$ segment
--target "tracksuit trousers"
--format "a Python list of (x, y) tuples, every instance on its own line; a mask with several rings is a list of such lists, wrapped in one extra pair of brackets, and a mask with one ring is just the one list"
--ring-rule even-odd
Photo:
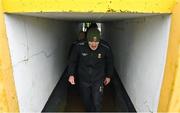
[(89, 112), (97, 112), (101, 111), (102, 107), (103, 91), (104, 90), (103, 81), (96, 81), (98, 82), (90, 83), (86, 83), (80, 82), (79, 86), (80, 90), (80, 93), (82, 98), (85, 105), (86, 111)]

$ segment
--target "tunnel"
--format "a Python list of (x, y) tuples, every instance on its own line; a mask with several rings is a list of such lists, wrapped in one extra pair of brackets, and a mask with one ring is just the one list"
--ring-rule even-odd
[(157, 111), (164, 72), (167, 50), (170, 27), (171, 15), (167, 14), (122, 13), (42, 13), (19, 13), (15, 14), (5, 14), (5, 20), (8, 40), (11, 58), (12, 62), (14, 79), (17, 93), (19, 107), (21, 112), (32, 111), (32, 112), (51, 111), (59, 112), (62, 111), (83, 111), (84, 109), (80, 100), (79, 99), (77, 88), (69, 85), (66, 80), (66, 72), (68, 59), (67, 57), (69, 48), (73, 41), (77, 39), (80, 30), (83, 22), (98, 22), (101, 28), (101, 35), (103, 39), (110, 43), (112, 49), (114, 60), (114, 77), (110, 85), (105, 90), (103, 108), (104, 111), (125, 111), (150, 112)]

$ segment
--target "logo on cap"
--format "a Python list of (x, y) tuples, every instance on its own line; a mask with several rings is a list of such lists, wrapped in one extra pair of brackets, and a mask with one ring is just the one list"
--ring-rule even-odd
[(97, 37), (93, 37), (93, 41), (97, 42), (95, 41), (97, 41)]

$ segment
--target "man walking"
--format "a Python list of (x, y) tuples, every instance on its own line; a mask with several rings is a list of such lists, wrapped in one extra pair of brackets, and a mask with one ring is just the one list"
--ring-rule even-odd
[[(80, 90), (86, 109), (86, 111), (92, 111), (96, 112), (97, 111), (101, 111), (102, 105), (102, 100), (104, 85), (108, 85), (110, 83), (111, 77), (113, 73), (113, 66), (112, 53), (110, 47), (101, 42), (100, 37), (100, 33), (98, 29), (92, 28), (88, 30), (87, 35), (87, 41), (81, 41), (75, 45), (70, 56), (68, 72), (69, 77), (68, 81), (73, 85), (76, 84), (78, 77), (78, 82)], [(77, 75), (75, 75), (76, 71), (77, 68)]]

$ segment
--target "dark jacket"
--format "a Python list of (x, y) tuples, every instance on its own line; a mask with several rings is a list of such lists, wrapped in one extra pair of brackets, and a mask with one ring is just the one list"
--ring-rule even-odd
[[(69, 60), (68, 75), (75, 75), (77, 69), (77, 75), (79, 79), (80, 82), (93, 82), (98, 80), (102, 80), (106, 77), (110, 77), (113, 73), (113, 62), (112, 53), (110, 47), (101, 41), (100, 42), (98, 47), (97, 50), (94, 51), (89, 48), (87, 41), (83, 41), (79, 42), (74, 46)], [(77, 68), (76, 67), (77, 65)]]

